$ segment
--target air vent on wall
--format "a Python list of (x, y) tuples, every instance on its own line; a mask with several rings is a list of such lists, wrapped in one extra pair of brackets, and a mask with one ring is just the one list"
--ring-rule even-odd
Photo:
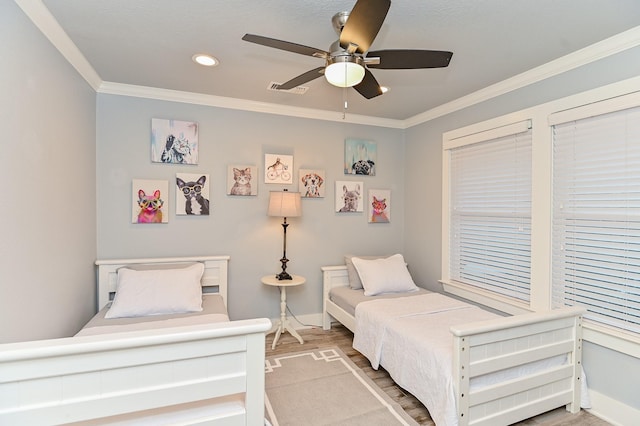
[(267, 90), (274, 91), (290, 93), (300, 95), (304, 94), (310, 88), (306, 86), (298, 86), (288, 90), (278, 90), (277, 87), (283, 83), (273, 82), (273, 81), (268, 85)]

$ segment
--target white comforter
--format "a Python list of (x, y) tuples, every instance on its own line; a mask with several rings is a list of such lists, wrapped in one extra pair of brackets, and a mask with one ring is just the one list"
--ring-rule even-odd
[(457, 425), (457, 414), (455, 404), (455, 392), (452, 373), (453, 341), (449, 328), (454, 325), (496, 318), (498, 316), (479, 308), (437, 293), (392, 299), (384, 299), (364, 302), (357, 305), (355, 314), (356, 324), (353, 347), (367, 357), (375, 370), (381, 365), (386, 369), (397, 384), (410, 392), (423, 403), (438, 426)]

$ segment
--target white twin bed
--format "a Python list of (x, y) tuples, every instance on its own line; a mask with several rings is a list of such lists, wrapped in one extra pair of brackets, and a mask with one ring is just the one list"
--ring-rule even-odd
[[(581, 401), (588, 403), (581, 365), (581, 308), (570, 308), (506, 317), (500, 316), (450, 297), (415, 288), (401, 256), (397, 254), (394, 262), (391, 257), (383, 259), (346, 259), (347, 265), (323, 267), (323, 329), (329, 329), (334, 318), (355, 333), (353, 347), (369, 358), (373, 368), (384, 367), (398, 385), (409, 391), (426, 406), (437, 426), (462, 425), (508, 425), (565, 405), (572, 414), (580, 410)], [(391, 298), (384, 291), (394, 291)]]
[[(206, 424), (225, 425), (264, 425), (264, 381), (265, 335), (272, 325), (268, 319), (229, 321), (226, 311), (228, 256), (205, 256), (98, 261), (98, 313), (75, 337), (0, 345), (0, 424), (51, 425), (57, 424), (110, 425)], [(208, 294), (211, 288), (218, 290), (213, 294)]]

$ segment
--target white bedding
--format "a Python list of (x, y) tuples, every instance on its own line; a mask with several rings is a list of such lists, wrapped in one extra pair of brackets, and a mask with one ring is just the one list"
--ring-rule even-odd
[(393, 299), (383, 299), (360, 303), (356, 308), (356, 331), (354, 335), (353, 347), (369, 359), (375, 370), (381, 365), (386, 369), (397, 384), (410, 392), (425, 405), (436, 424), (440, 426), (457, 424), (452, 368), (453, 346), (449, 326), (487, 319), (494, 319), (496, 315), (452, 298), (436, 293)]
[(215, 294), (203, 295), (203, 310), (199, 312), (180, 314), (155, 315), (139, 317), (106, 319), (105, 315), (109, 308), (109, 305), (106, 306), (94, 316), (75, 336), (85, 336), (121, 332), (146, 330), (220, 322), (228, 322), (229, 320), (224, 303), (221, 297)]
[[(396, 383), (416, 396), (425, 406), (438, 426), (453, 425), (458, 424), (453, 373), (453, 343), (450, 326), (493, 319), (499, 316), (477, 307), (437, 293), (395, 299), (377, 300), (360, 303), (356, 308), (356, 331), (354, 335), (353, 347), (365, 355), (376, 370), (381, 364), (389, 373)], [(537, 365), (529, 365), (503, 371), (497, 376), (472, 378), (471, 386), (477, 388), (505, 379), (506, 375), (517, 375), (537, 367)], [(558, 365), (563, 363), (567, 357), (555, 357), (544, 361), (545, 365), (551, 364)]]

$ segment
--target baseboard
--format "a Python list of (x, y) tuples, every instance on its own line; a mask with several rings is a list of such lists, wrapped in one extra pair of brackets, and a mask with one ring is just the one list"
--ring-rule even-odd
[(589, 392), (592, 405), (591, 409), (586, 410), (591, 414), (608, 422), (615, 426), (625, 426), (637, 424), (638, 420), (640, 417), (640, 410), (622, 403), (596, 391), (590, 389)]

